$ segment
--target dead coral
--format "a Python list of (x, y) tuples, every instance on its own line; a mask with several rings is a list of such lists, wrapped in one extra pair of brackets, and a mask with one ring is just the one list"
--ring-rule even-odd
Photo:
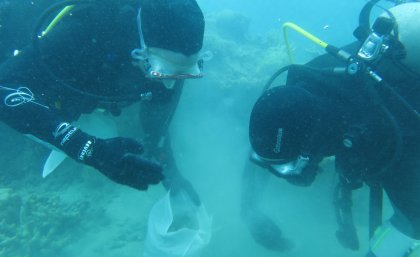
[(88, 208), (86, 202), (79, 202), (75, 204), (65, 204), (57, 197), (46, 197), (33, 194), (23, 196), (18, 194), (14, 193), (12, 189), (4, 188), (0, 190), (0, 257), (4, 257), (17, 256), (22, 257), (41, 256), (46, 257), (59, 255), (60, 251), (77, 235), (81, 226), (81, 220)]

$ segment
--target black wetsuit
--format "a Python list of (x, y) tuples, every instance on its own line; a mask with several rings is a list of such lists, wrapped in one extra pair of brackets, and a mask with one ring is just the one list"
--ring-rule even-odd
[[(182, 82), (177, 83), (172, 90), (166, 89), (162, 83), (146, 79), (140, 69), (132, 64), (131, 51), (139, 46), (139, 38), (136, 20), (138, 6), (129, 4), (121, 4), (116, 1), (102, 1), (97, 4), (79, 4), (67, 15), (47, 34), (39, 41), (39, 50), (30, 45), (20, 53), (0, 65), (0, 120), (22, 133), (30, 134), (44, 141), (60, 147), (54, 140), (53, 132), (61, 122), (73, 122), (83, 113), (90, 113), (96, 108), (104, 108), (117, 115), (121, 107), (141, 100), (141, 94), (151, 95), (151, 99), (142, 102), (140, 116), (145, 133), (148, 134), (148, 146), (153, 154), (157, 154), (159, 140), (166, 135), (170, 120), (175, 110), (182, 88)], [(33, 95), (33, 100), (19, 103), (23, 92), (26, 99)], [(171, 151), (168, 147), (164, 151)]]
[[(323, 156), (335, 155), (336, 167), (342, 178), (350, 187), (357, 188), (363, 181), (369, 185), (380, 184), (386, 192), (396, 210), (396, 214), (393, 221), (397, 227), (408, 235), (420, 240), (420, 123), (418, 114), (410, 113), (392, 93), (384, 87), (376, 85), (374, 80), (367, 76), (353, 76), (341, 74), (334, 75), (330, 72), (332, 67), (345, 67), (345, 64), (326, 54), (310, 62), (305, 66), (313, 68), (292, 67), (289, 72), (287, 84), (293, 86), (300, 86), (319, 97), (329, 110), (322, 120), (320, 128), (316, 128), (317, 135), (313, 149)], [(420, 82), (417, 77), (410, 76), (391, 62), (378, 65), (378, 73), (388, 85), (407, 101), (416, 111), (420, 110)], [(382, 66), (388, 67), (385, 72)]]
[(12, 56), (15, 50), (20, 50), (30, 42), (32, 30), (33, 27), (41, 13), (50, 5), (51, 5), (58, 0), (41, 0), (25, 1), (19, 0), (15, 1), (11, 0), (0, 0), (0, 63)]

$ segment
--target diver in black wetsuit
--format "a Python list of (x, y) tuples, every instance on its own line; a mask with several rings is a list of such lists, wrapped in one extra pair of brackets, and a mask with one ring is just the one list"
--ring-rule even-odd
[[(419, 37), (420, 2), (396, 5), (377, 18), (370, 32), (364, 36), (362, 42), (349, 45), (346, 50), (352, 58), (342, 61), (330, 55), (321, 56), (302, 66), (291, 66), (288, 70), (287, 85), (272, 88), (265, 91), (254, 106), (251, 114), (249, 131), (250, 141), (254, 152), (251, 157), (253, 161), (277, 176), (297, 185), (308, 186), (314, 181), (322, 159), (329, 156), (335, 156), (336, 169), (340, 176), (336, 202), (340, 228), (337, 232), (337, 237), (344, 246), (353, 249), (358, 249), (358, 243), (352, 222), (350, 210), (351, 202), (351, 190), (359, 188), (365, 183), (376, 193), (385, 191), (392, 203), (395, 213), (391, 219), (382, 223), (380, 215), (371, 237), (371, 247), (367, 256), (388, 257), (420, 256), (420, 114), (420, 56)], [(251, 226), (255, 237), (262, 242), (263, 238), (258, 238), (258, 233), (273, 233), (278, 241), (266, 246), (276, 248), (289, 247), (288, 242), (274, 224), (257, 212), (250, 211), (244, 213), (249, 220), (261, 216), (259, 224), (274, 226), (263, 231)], [(337, 67), (348, 67), (337, 74)], [(375, 215), (372, 208), (370, 215)]]
[[(21, 133), (28, 134), (62, 151), (75, 160), (93, 167), (115, 182), (145, 191), (149, 185), (159, 183), (165, 176), (164, 185), (174, 189), (184, 188), (198, 202), (198, 197), (189, 182), (183, 178), (177, 169), (172, 154), (168, 137), (168, 127), (180, 96), (184, 80), (202, 77), (201, 52), (204, 30), (204, 18), (201, 10), (194, 0), (170, 0), (120, 1), (107, 0), (103, 1), (67, 1), (53, 7), (43, 15), (36, 27), (33, 43), (0, 65), (0, 117), (2, 121)], [(117, 116), (123, 107), (141, 100), (140, 117), (146, 138), (143, 144), (129, 138), (100, 139), (86, 133), (71, 123), (84, 113), (89, 113), (99, 107)], [(51, 28), (45, 29), (54, 17), (58, 18)]]

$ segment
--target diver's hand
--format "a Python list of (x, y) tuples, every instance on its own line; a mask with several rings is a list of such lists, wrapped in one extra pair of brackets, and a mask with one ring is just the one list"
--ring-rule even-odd
[(108, 139), (99, 139), (84, 132), (69, 123), (64, 122), (59, 124), (53, 134), (55, 139), (54, 144), (72, 158), (95, 168), (110, 179), (119, 184), (126, 185), (139, 190), (146, 190), (149, 185), (157, 184), (163, 179), (162, 168), (158, 163), (144, 158), (141, 154), (143, 151), (143, 146), (135, 140), (127, 138), (119, 137)]
[(340, 229), (336, 231), (336, 237), (341, 245), (345, 248), (350, 249), (355, 251), (359, 250), (359, 242), (358, 237), (356, 232), (357, 231), (352, 228), (340, 228)]
[(146, 190), (149, 185), (153, 185), (158, 183), (163, 179), (162, 168), (158, 163), (150, 160), (148, 160), (141, 156), (143, 149), (142, 145), (138, 142), (132, 139), (120, 137), (108, 139), (95, 139), (91, 156), (87, 158), (86, 163), (94, 167), (110, 179), (119, 184), (126, 185), (139, 190)]
[(263, 213), (259, 211), (252, 210), (243, 215), (245, 222), (246, 222), (251, 234), (255, 241), (270, 250), (277, 251), (281, 251), (281, 252), (290, 250), (293, 248), (293, 244), (290, 240), (283, 237), (280, 228), (274, 223), (275, 222)]
[(199, 196), (197, 192), (193, 186), (192, 186), (191, 182), (186, 179), (179, 173), (175, 174), (177, 175), (172, 174), (167, 176), (165, 176), (165, 180), (163, 182), (166, 188), (171, 190), (171, 191), (174, 195), (178, 193), (184, 192), (189, 196), (193, 203), (197, 206), (201, 205), (201, 201)]

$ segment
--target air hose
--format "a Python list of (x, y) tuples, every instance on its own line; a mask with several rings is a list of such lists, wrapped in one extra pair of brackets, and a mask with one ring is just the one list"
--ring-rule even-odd
[[(48, 76), (60, 86), (80, 95), (89, 97), (100, 101), (104, 103), (127, 102), (137, 101), (137, 100), (141, 99), (141, 94), (129, 96), (105, 96), (87, 92), (77, 88), (65, 82), (55, 74), (45, 62), (40, 49), (40, 42), (57, 24), (61, 20), (67, 15), (69, 15), (70, 11), (77, 5), (101, 4), (101, 2), (97, 0), (65, 0), (67, 1), (60, 2), (53, 5), (43, 12), (35, 25), (32, 37), (32, 43), (37, 61), (40, 67), (45, 71)], [(59, 12), (44, 30), (42, 28), (48, 19), (57, 12)]]
[(316, 44), (325, 49), (326, 52), (330, 54), (343, 60), (348, 61), (351, 57), (352, 56), (345, 51), (341, 49), (327, 43), (313, 35), (297, 25), (293, 23), (289, 22), (285, 22), (283, 25), (283, 33), (285, 40), (285, 41), (287, 48), (287, 52), (291, 63), (294, 63), (293, 57), (292, 57), (290, 45), (288, 41), (287, 29), (292, 29), (299, 33)]

